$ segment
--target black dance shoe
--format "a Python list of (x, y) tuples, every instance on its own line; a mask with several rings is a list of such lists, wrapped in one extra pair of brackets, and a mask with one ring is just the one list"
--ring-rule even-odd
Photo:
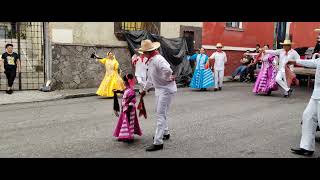
[(312, 156), (314, 152), (315, 151), (304, 150), (306, 149), (301, 148), (297, 148), (295, 149), (291, 148), (292, 153), (305, 156)]
[(146, 148), (146, 151), (151, 152), (151, 151), (155, 151), (163, 149), (163, 144), (159, 145), (156, 145), (154, 144)]

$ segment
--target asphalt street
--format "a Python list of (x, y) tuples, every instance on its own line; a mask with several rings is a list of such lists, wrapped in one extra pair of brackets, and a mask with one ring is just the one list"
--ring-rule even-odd
[[(222, 91), (215, 92), (211, 90), (206, 92), (194, 91), (188, 88), (180, 88), (174, 99), (169, 114), (169, 125), (171, 132), (171, 140), (165, 141), (164, 149), (156, 152), (146, 152), (145, 148), (151, 144), (155, 129), (154, 92), (147, 94), (145, 101), (149, 119), (139, 118), (140, 124), (143, 132), (143, 136), (135, 136), (135, 142), (131, 144), (119, 142), (112, 136), (113, 131), (118, 120), (113, 113), (113, 100), (99, 97), (91, 97), (32, 103), (6, 105), (0, 106), (0, 157), (57, 157), (84, 158), (99, 157), (106, 158), (110, 157), (117, 158), (138, 158), (142, 157), (151, 158), (230, 158), (301, 158), (290, 152), (290, 147), (298, 147), (301, 134), (301, 117), (312, 93), (303, 87), (295, 90), (294, 95), (290, 98), (283, 98), (280, 91), (275, 92), (271, 96), (255, 95), (251, 92), (252, 84), (240, 83), (226, 83)], [(320, 142), (317, 143), (314, 158), (320, 156)], [(317, 133), (317, 142), (320, 139), (320, 132)]]

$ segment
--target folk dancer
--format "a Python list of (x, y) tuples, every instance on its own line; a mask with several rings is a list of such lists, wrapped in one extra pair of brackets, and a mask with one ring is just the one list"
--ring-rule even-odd
[(196, 60), (196, 65), (195, 69), (190, 85), (191, 88), (196, 89), (200, 89), (201, 91), (205, 91), (206, 89), (214, 86), (214, 82), (212, 70), (208, 68), (209, 62), (208, 60), (209, 58), (205, 53), (204, 47), (200, 49), (200, 54), (195, 54), (192, 56), (191, 56), (189, 60), (191, 61)]
[(96, 93), (97, 95), (102, 96), (108, 97), (112, 97), (115, 95), (114, 94), (113, 90), (117, 90), (122, 91), (125, 89), (125, 85), (123, 81), (118, 72), (119, 66), (119, 64), (112, 52), (108, 52), (106, 58), (101, 58), (94, 54), (93, 53), (91, 57), (96, 58), (100, 63), (104, 64), (106, 72), (104, 77)]
[(148, 76), (147, 82), (141, 93), (142, 98), (146, 93), (146, 92), (152, 85), (155, 89), (156, 103), (156, 109), (157, 125), (153, 143), (152, 145), (146, 148), (146, 151), (154, 151), (158, 150), (163, 149), (163, 140), (168, 140), (170, 137), (168, 125), (168, 116), (167, 118), (169, 107), (174, 95), (177, 91), (177, 86), (175, 81), (175, 77), (171, 68), (170, 69), (170, 65), (163, 56), (161, 56), (157, 50), (160, 46), (160, 42), (153, 42), (150, 40), (143, 40), (141, 43), (141, 48), (138, 50), (143, 53), (148, 59), (147, 61), (148, 69), (147, 78)]
[(225, 64), (227, 61), (227, 57), (225, 52), (223, 51), (222, 50), (223, 47), (221, 43), (217, 43), (216, 47), (217, 49), (217, 51), (212, 54), (209, 59), (215, 60), (214, 61), (214, 67), (215, 89), (214, 89), (215, 91), (220, 90), (222, 90), (224, 75)]
[[(262, 51), (266, 54), (276, 55), (279, 56), (279, 66), (278, 71), (276, 76), (276, 80), (279, 85), (284, 89), (284, 97), (290, 97), (292, 93), (293, 89), (288, 86), (286, 74), (289, 74), (287, 73), (286, 72), (287, 63), (289, 59), (295, 60), (300, 59), (300, 55), (293, 49), (291, 47), (293, 43), (292, 44), (291, 40), (286, 40), (282, 43), (279, 44), (283, 45), (283, 49), (273, 50), (264, 50)], [(289, 72), (290, 73), (292, 74), (292, 72)]]
[(131, 74), (127, 74), (127, 75), (123, 77), (124, 82), (126, 87), (124, 91), (114, 90), (114, 93), (123, 93), (122, 99), (121, 102), (121, 112), (120, 117), (116, 109), (115, 112), (116, 116), (119, 117), (117, 125), (113, 134), (113, 136), (117, 137), (118, 141), (129, 142), (133, 142), (134, 140), (134, 134), (141, 136), (142, 134), (138, 120), (138, 118), (136, 108), (136, 97), (134, 89), (134, 86), (132, 86), (132, 82), (134, 82), (134, 76)]

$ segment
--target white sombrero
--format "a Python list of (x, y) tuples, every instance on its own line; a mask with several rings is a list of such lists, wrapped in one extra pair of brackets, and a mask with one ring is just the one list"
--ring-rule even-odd
[(155, 50), (159, 48), (160, 47), (160, 43), (158, 42), (152, 42), (152, 41), (148, 39), (146, 40), (141, 41), (141, 46), (138, 50), (139, 53), (141, 53)]
[(223, 48), (223, 45), (221, 43), (217, 43), (216, 46), (218, 49), (219, 47)]
[(295, 43), (291, 42), (292, 41), (287, 39), (285, 40), (283, 40), (285, 41), (279, 44), (283, 45), (291, 45)]

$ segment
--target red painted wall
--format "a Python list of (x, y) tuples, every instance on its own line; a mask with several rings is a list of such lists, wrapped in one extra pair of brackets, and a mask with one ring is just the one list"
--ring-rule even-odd
[(265, 44), (269, 44), (271, 47), (273, 43), (274, 26), (274, 22), (243, 22), (243, 27), (244, 31), (233, 31), (225, 29), (225, 22), (203, 22), (202, 45), (214, 45), (219, 42), (226, 46), (246, 47), (250, 47), (254, 48), (256, 44), (264, 45)]
[[(243, 22), (243, 31), (233, 31), (225, 29), (225, 22), (203, 22), (202, 45), (216, 45), (216, 43), (221, 42), (224, 46), (245, 47), (251, 48), (255, 48), (256, 44), (260, 44), (262, 47), (264, 44), (268, 44), (272, 47), (273, 43), (274, 29), (274, 22)], [(225, 51), (227, 55), (228, 61), (225, 67), (225, 76), (231, 76), (231, 74), (240, 64), (240, 60), (244, 52), (245, 51)], [(211, 55), (214, 50), (207, 50), (207, 55)]]
[[(250, 47), (254, 48), (256, 44), (264, 45), (265, 44), (269, 44), (272, 48), (274, 37), (274, 22), (243, 22), (243, 31), (233, 31), (225, 29), (225, 22), (203, 22), (202, 41), (202, 45), (215, 45), (219, 42), (226, 46), (245, 47)], [(292, 22), (290, 26), (290, 34), (292, 34), (294, 43), (293, 48), (298, 47), (302, 47), (306, 46), (310, 47), (314, 47), (316, 43), (317, 32), (314, 32), (314, 29), (320, 28), (320, 22)], [(240, 65), (239, 59), (242, 57), (243, 51), (226, 51), (228, 58), (228, 63), (226, 64), (225, 75), (230, 76), (233, 71), (236, 67)], [(207, 54), (210, 56), (214, 50), (207, 50)]]
[(320, 22), (292, 22), (290, 26), (290, 34), (292, 34), (293, 38), (293, 42), (296, 43), (292, 46), (295, 48), (296, 47), (314, 47), (316, 43), (316, 38), (318, 34), (318, 33), (313, 31), (315, 30), (313, 29), (320, 28)]
[[(240, 51), (225, 51), (225, 52), (227, 56), (227, 60), (228, 60), (226, 64), (225, 65), (225, 73), (224, 71), (225, 76), (231, 76), (232, 72), (240, 65), (240, 60), (243, 55), (244, 52)], [(206, 50), (206, 53), (209, 57), (215, 51), (213, 50)]]

